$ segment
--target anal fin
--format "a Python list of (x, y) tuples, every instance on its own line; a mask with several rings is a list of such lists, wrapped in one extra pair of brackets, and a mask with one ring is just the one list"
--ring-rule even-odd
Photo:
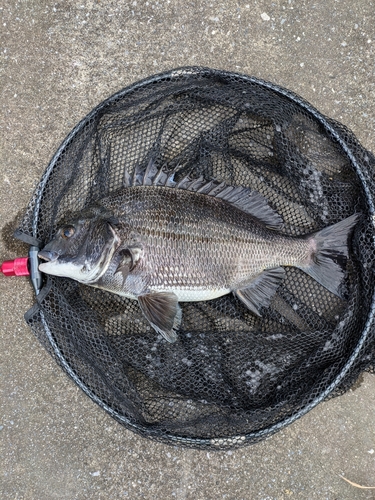
[(172, 343), (177, 340), (176, 330), (180, 326), (182, 313), (178, 301), (177, 297), (174, 293), (166, 292), (156, 292), (138, 296), (138, 301), (143, 313), (154, 329), (164, 337), (167, 341)]
[(237, 296), (252, 312), (258, 316), (262, 316), (259, 310), (260, 307), (268, 307), (278, 287), (285, 276), (285, 271), (282, 267), (278, 267), (265, 270), (252, 280), (246, 287), (235, 290), (234, 292)]

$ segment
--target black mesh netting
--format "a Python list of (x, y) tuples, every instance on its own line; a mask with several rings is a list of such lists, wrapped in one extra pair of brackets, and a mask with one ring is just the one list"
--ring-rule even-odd
[(283, 218), (285, 233), (292, 235), (302, 235), (337, 222), (358, 211), (364, 215), (354, 232), (346, 282), (346, 300), (339, 299), (297, 268), (287, 268), (285, 280), (262, 318), (255, 317), (231, 294), (211, 301), (182, 304), (183, 320), (176, 344), (168, 343), (149, 327), (136, 302), (67, 279), (46, 277), (35, 307), (27, 315), (27, 320), (35, 334), (58, 362), (90, 397), (128, 428), (155, 439), (203, 448), (226, 448), (257, 441), (291, 423), (322, 400), (346, 391), (363, 370), (374, 370), (375, 359), (374, 302), (374, 229), (375, 157), (360, 145), (352, 133), (342, 125), (323, 116), (298, 96), (275, 85), (242, 75), (201, 68), (185, 68), (158, 75), (126, 88), (101, 104), (76, 126), (55, 155), (41, 180), (17, 234), (19, 238), (41, 247), (50, 240), (61, 218), (69, 212), (77, 211), (123, 186), (125, 167), (130, 174), (136, 166), (146, 166), (152, 157), (156, 164), (260, 191)]

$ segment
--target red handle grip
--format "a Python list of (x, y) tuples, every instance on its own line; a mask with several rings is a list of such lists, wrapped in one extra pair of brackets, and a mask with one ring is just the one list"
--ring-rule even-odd
[(0, 267), (0, 271), (6, 276), (28, 276), (30, 273), (28, 267), (28, 257), (20, 257), (22, 258), (17, 258), (13, 260), (4, 261)]

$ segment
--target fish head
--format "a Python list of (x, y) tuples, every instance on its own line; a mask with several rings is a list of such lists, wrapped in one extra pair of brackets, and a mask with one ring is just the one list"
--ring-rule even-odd
[(85, 284), (95, 283), (107, 270), (113, 255), (120, 242), (115, 229), (116, 221), (99, 210), (87, 211), (80, 216), (74, 217), (59, 227), (54, 237), (37, 255), (44, 261), (39, 266), (39, 270), (44, 273), (62, 277), (68, 277)]

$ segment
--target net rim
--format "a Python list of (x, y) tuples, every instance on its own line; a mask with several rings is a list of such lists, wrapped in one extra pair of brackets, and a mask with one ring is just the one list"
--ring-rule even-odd
[[(193, 66), (187, 66), (174, 69), (147, 77), (128, 86), (105, 99), (83, 118), (77, 124), (65, 138), (50, 161), (36, 189), (32, 223), (32, 236), (36, 242), (37, 229), (42, 196), (48, 180), (60, 157), (73, 139), (100, 111), (114, 102), (139, 89), (166, 80), (173, 81), (185, 76), (213, 78), (218, 77), (235, 78), (240, 81), (257, 85), (268, 89), (292, 101), (314, 117), (340, 146), (355, 170), (365, 194), (372, 225), (372, 237), (375, 245), (375, 206), (369, 185), (354, 154), (330, 121), (307, 101), (295, 93), (276, 84), (251, 76), (239, 73), (205, 67)], [(226, 449), (254, 442), (275, 433), (303, 416), (328, 397), (339, 385), (358, 357), (374, 323), (375, 307), (375, 293), (374, 293), (365, 326), (354, 350), (335, 380), (318, 396), (294, 414), (283, 419), (267, 428), (241, 435), (216, 438), (195, 438), (179, 436), (169, 432), (162, 433), (135, 423), (109, 406), (96, 395), (77, 375), (66, 360), (55, 341), (44, 316), (42, 309), (38, 309), (46, 335), (56, 357), (63, 368), (74, 381), (89, 397), (114, 418), (127, 427), (137, 432), (170, 444), (180, 444), (192, 447), (209, 447), (213, 449)], [(44, 289), (38, 297), (38, 303), (42, 298)]]

